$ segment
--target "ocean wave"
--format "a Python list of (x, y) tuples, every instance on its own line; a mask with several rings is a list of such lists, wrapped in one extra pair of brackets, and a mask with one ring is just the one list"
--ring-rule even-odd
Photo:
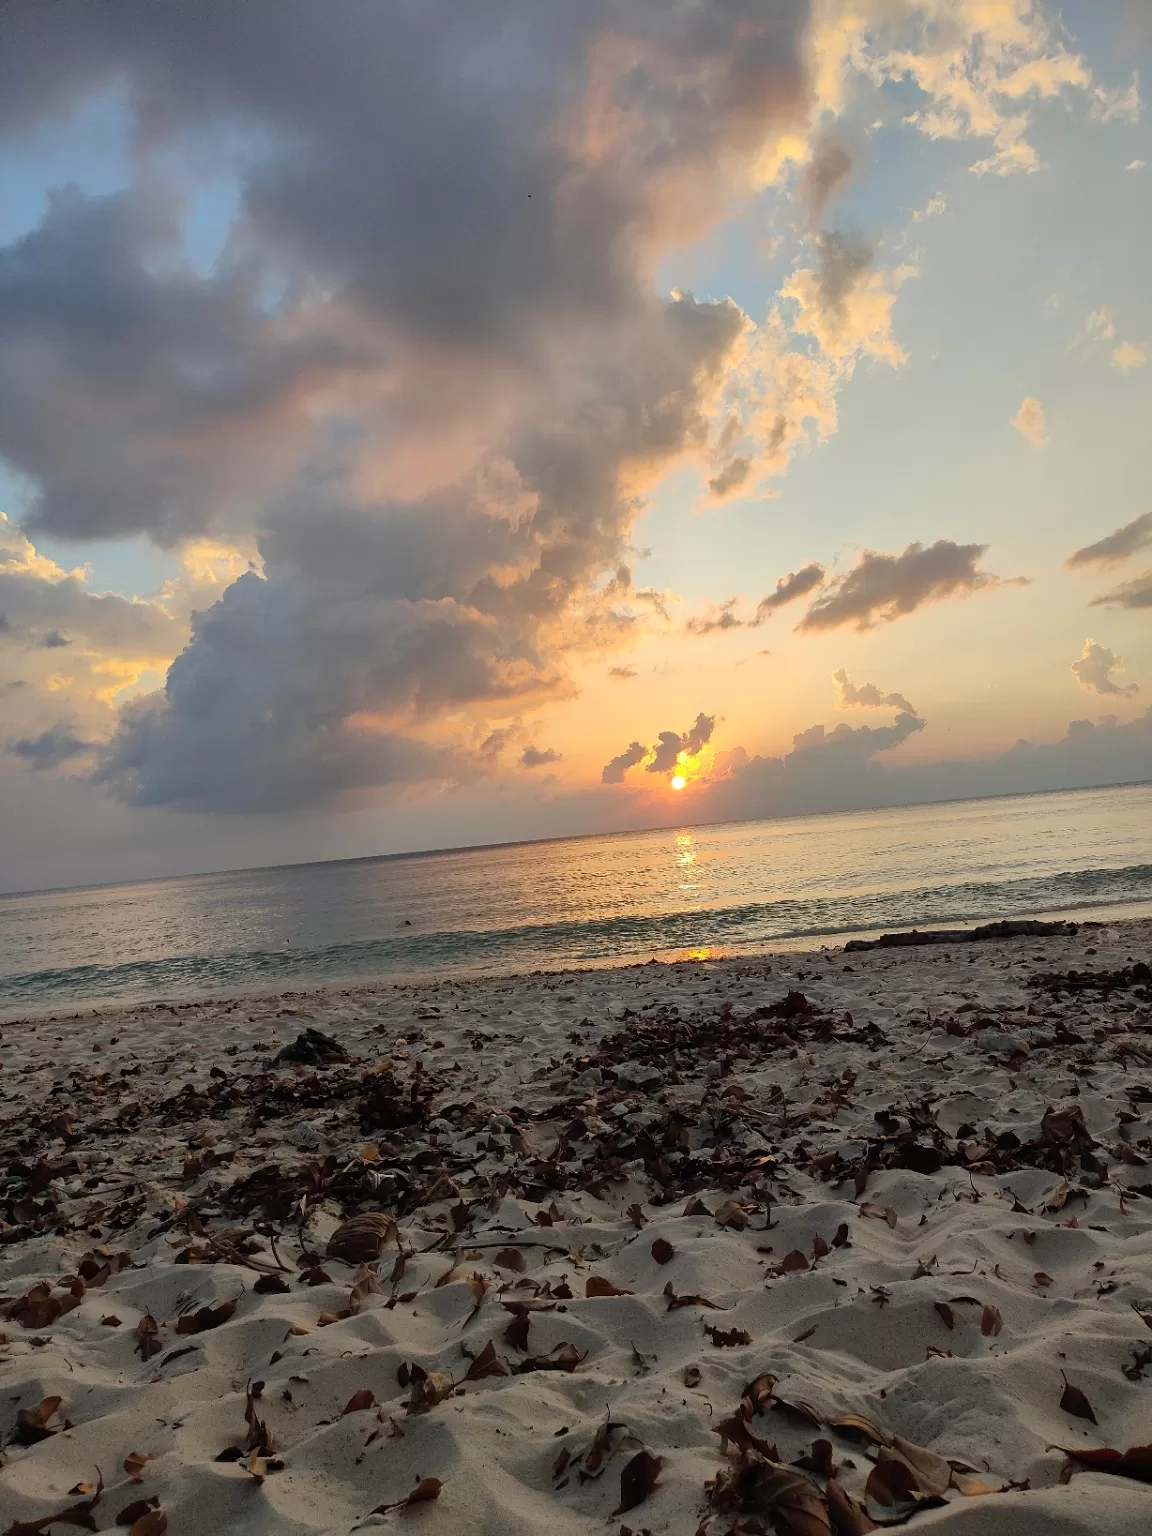
[(34, 971), (0, 977), (0, 1007), (5, 1011), (72, 1001), (127, 1000), (236, 991), (451, 970), (506, 971), (631, 960), (695, 949), (722, 950), (790, 940), (827, 938), (893, 927), (920, 926), (1135, 903), (1152, 899), (1152, 864), (1111, 869), (1085, 869), (1007, 881), (969, 882), (899, 891), (738, 904), (667, 914), (642, 914), (577, 921), (525, 924), (510, 928), (413, 933), (314, 948), (233, 951)]

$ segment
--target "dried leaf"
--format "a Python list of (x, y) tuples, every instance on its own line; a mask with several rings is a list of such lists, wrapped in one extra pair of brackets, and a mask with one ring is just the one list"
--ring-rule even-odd
[(123, 1464), (124, 1470), (133, 1481), (141, 1482), (145, 1468), (152, 1458), (151, 1454), (134, 1451), (125, 1456)]
[(750, 1217), (750, 1212), (746, 1206), (734, 1198), (730, 1198), (721, 1205), (714, 1214), (714, 1219), (719, 1226), (741, 1231), (747, 1227)]
[(427, 1477), (420, 1480), (406, 1498), (390, 1503), (382, 1504), (374, 1508), (372, 1513), (386, 1513), (392, 1510), (409, 1507), (415, 1504), (434, 1500), (439, 1498), (443, 1485), (441, 1480), (434, 1477)]
[(827, 1420), (828, 1426), (849, 1438), (878, 1446), (886, 1446), (889, 1442), (889, 1437), (871, 1421), (862, 1416), (854, 1414), (846, 1414)]
[(515, 1314), (503, 1332), (503, 1337), (511, 1346), (522, 1352), (527, 1352), (531, 1318), (526, 1309)]
[(18, 1410), (15, 1439), (18, 1444), (28, 1446), (43, 1440), (58, 1432), (47, 1427), (63, 1400), (58, 1395), (44, 1398), (36, 1408)]
[(829, 1513), (836, 1536), (866, 1536), (879, 1528), (866, 1511), (852, 1499), (836, 1479), (830, 1477), (825, 1492)]
[(755, 1452), (771, 1461), (776, 1461), (778, 1458), (775, 1446), (754, 1434), (749, 1428), (745, 1420), (737, 1414), (714, 1424), (714, 1431), (721, 1436), (721, 1453), (726, 1453), (729, 1442), (735, 1443), (744, 1454)]
[(163, 1536), (168, 1527), (167, 1517), (163, 1509), (155, 1508), (140, 1516), (133, 1524), (130, 1529), (129, 1536)]
[(746, 1346), (751, 1344), (751, 1334), (741, 1329), (721, 1330), (705, 1323), (704, 1330), (709, 1336), (714, 1346), (720, 1348)]
[(788, 1253), (781, 1262), (781, 1269), (786, 1273), (797, 1272), (810, 1269), (809, 1262), (805, 1254), (798, 1248)]
[(1061, 1409), (1070, 1414), (1097, 1424), (1098, 1420), (1087, 1398), (1081, 1390), (1071, 1385), (1062, 1371), (1061, 1373), (1064, 1384), (1064, 1390), (1060, 1402)]
[(642, 1449), (622, 1469), (620, 1479), (620, 1496), (618, 1505), (609, 1518), (614, 1518), (636, 1507), (647, 1499), (654, 1488), (663, 1464), (663, 1460)]
[(379, 1275), (374, 1271), (370, 1270), (351, 1287), (349, 1297), (349, 1313), (354, 1316), (359, 1314), (365, 1302), (369, 1296), (382, 1293), (383, 1288)]
[(254, 1283), (253, 1290), (260, 1294), (282, 1294), (290, 1292), (290, 1286), (283, 1276), (279, 1274), (261, 1274)]
[(157, 1508), (159, 1500), (154, 1496), (147, 1499), (138, 1499), (123, 1508), (116, 1516), (116, 1524), (122, 1526), (132, 1526), (139, 1520)]
[(586, 1352), (582, 1353), (571, 1343), (562, 1343), (546, 1356), (529, 1357), (516, 1366), (515, 1373), (520, 1374), (543, 1370), (553, 1370), (572, 1373), (586, 1356)]
[(955, 1315), (952, 1309), (947, 1303), (941, 1302), (934, 1302), (934, 1309), (949, 1330), (953, 1330), (955, 1326)]
[(141, 1317), (136, 1327), (137, 1337), (135, 1350), (142, 1360), (146, 1362), (160, 1352), (162, 1347), (158, 1337), (158, 1325), (156, 1319), (149, 1314)]
[(378, 1259), (386, 1243), (392, 1240), (400, 1241), (395, 1218), (384, 1212), (371, 1212), (356, 1216), (338, 1226), (326, 1244), (326, 1257), (340, 1260), (353, 1265), (366, 1264)]
[(950, 1484), (952, 1469), (948, 1461), (933, 1451), (897, 1436), (893, 1437), (890, 1450), (882, 1453), (881, 1460), (892, 1454), (908, 1465), (915, 1475), (921, 1492), (930, 1495), (942, 1495)]
[(674, 1257), (675, 1251), (672, 1244), (667, 1240), (661, 1237), (654, 1240), (651, 1249), (652, 1256), (656, 1263), (663, 1265), (667, 1263)]
[(696, 1305), (716, 1310), (726, 1310), (722, 1306), (699, 1294), (683, 1295), (676, 1295), (670, 1281), (664, 1288), (663, 1293), (668, 1300), (668, 1311), (690, 1306)]
[(866, 1202), (859, 1206), (860, 1215), (877, 1219), (884, 1220), (890, 1228), (895, 1228), (898, 1222), (898, 1215), (892, 1207), (884, 1207)]
[(449, 1396), (456, 1386), (453, 1379), (445, 1373), (437, 1372), (426, 1372), (418, 1365), (413, 1365), (409, 1368), (411, 1381), (411, 1390), (407, 1408), (409, 1414), (425, 1413)]
[(341, 1417), (357, 1412), (365, 1411), (375, 1406), (376, 1401), (372, 1390), (365, 1388), (358, 1391), (349, 1399), (342, 1411)]
[(981, 1323), (981, 1333), (986, 1337), (999, 1335), (1003, 1326), (1003, 1318), (998, 1308), (987, 1304), (983, 1309)]
[[(1091, 1449), (1074, 1449), (1063, 1447), (1054, 1447), (1076, 1462), (1097, 1471), (1109, 1473), (1146, 1483), (1152, 1484), (1152, 1444), (1130, 1448), (1122, 1452), (1111, 1448)], [(1072, 1468), (1067, 1469), (1070, 1477)]]
[(683, 1379), (684, 1385), (689, 1388), (695, 1388), (700, 1384), (701, 1378), (701, 1372), (699, 1367), (695, 1365), (690, 1365), (684, 1368)]
[(482, 1350), (473, 1358), (464, 1379), (473, 1381), (495, 1376), (505, 1376), (509, 1374), (507, 1367), (497, 1354), (493, 1341), (489, 1340)]
[(185, 1314), (177, 1319), (174, 1332), (181, 1335), (190, 1335), (216, 1328), (228, 1320), (235, 1311), (238, 1298), (219, 1303), (214, 1306), (204, 1306), (194, 1312)]
[(586, 1281), (586, 1297), (617, 1297), (634, 1294), (631, 1291), (617, 1287), (614, 1283), (603, 1277), (591, 1274)]

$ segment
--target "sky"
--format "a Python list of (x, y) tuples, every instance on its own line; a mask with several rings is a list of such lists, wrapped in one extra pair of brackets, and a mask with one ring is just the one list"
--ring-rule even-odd
[(157, 5), (154, 0), (8, 0), (0, 75), (0, 890), (29, 889), (262, 864), (1152, 778), (1152, 501), (1146, 445), (1152, 390), (1151, 8), (1134, 0), (504, 0), (333, 0)]

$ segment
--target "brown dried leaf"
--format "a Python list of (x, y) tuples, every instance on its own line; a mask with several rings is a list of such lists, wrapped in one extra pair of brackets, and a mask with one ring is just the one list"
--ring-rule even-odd
[(383, 1288), (379, 1275), (374, 1271), (370, 1270), (351, 1287), (349, 1297), (349, 1311), (352, 1316), (358, 1315), (369, 1296), (382, 1293)]
[(1065, 1374), (1061, 1372), (1064, 1383), (1064, 1389), (1060, 1402), (1061, 1409), (1070, 1414), (1097, 1424), (1098, 1420), (1087, 1398), (1083, 1392), (1069, 1383)]
[(399, 1239), (397, 1224), (393, 1216), (382, 1211), (359, 1214), (338, 1226), (327, 1243), (325, 1252), (328, 1258), (337, 1259), (353, 1265), (369, 1263), (377, 1259), (387, 1242)]
[(705, 1324), (703, 1329), (709, 1336), (714, 1346), (719, 1348), (728, 1347), (737, 1347), (750, 1345), (752, 1341), (750, 1333), (739, 1329), (724, 1330)]
[(357, 1412), (365, 1411), (375, 1406), (376, 1401), (372, 1390), (365, 1388), (358, 1391), (349, 1399), (342, 1411), (341, 1417)]
[(133, 1524), (130, 1529), (129, 1536), (163, 1536), (168, 1527), (167, 1517), (163, 1509), (155, 1508), (140, 1516)]
[(195, 1334), (218, 1327), (228, 1320), (235, 1311), (238, 1298), (219, 1303), (214, 1306), (204, 1306), (194, 1312), (185, 1314), (178, 1318), (175, 1327), (176, 1334), (186, 1335)]
[(986, 1337), (999, 1335), (1003, 1326), (1003, 1318), (998, 1308), (987, 1304), (983, 1309), (981, 1323), (981, 1333)]
[(445, 1373), (437, 1372), (427, 1372), (418, 1365), (412, 1365), (409, 1369), (411, 1381), (411, 1390), (406, 1409), (410, 1415), (426, 1412), (441, 1402), (451, 1394), (455, 1386), (453, 1379)]
[(495, 1376), (505, 1376), (509, 1374), (507, 1367), (497, 1354), (493, 1341), (489, 1340), (482, 1350), (473, 1359), (465, 1375), (464, 1380), (477, 1380)]
[(56, 1413), (62, 1401), (60, 1396), (51, 1396), (43, 1399), (35, 1409), (18, 1409), (15, 1439), (19, 1445), (29, 1446), (43, 1440), (58, 1432), (48, 1427), (50, 1421)]
[[(1152, 1444), (1128, 1448), (1123, 1453), (1112, 1448), (1090, 1449), (1074, 1449), (1063, 1447), (1053, 1447), (1063, 1451), (1066, 1456), (1094, 1470), (1113, 1474), (1146, 1483), (1152, 1484)], [(1069, 1477), (1074, 1469), (1070, 1466), (1067, 1470)], [(1061, 1481), (1068, 1481), (1067, 1477), (1062, 1475)]]
[(656, 1263), (663, 1265), (667, 1263), (674, 1257), (675, 1251), (672, 1244), (667, 1240), (661, 1237), (654, 1240), (651, 1249), (652, 1256)]
[(523, 1253), (518, 1249), (509, 1247), (502, 1250), (495, 1255), (494, 1262), (496, 1266), (519, 1273), (525, 1272), (526, 1263)]
[(668, 1307), (669, 1311), (689, 1306), (696, 1305), (716, 1310), (726, 1310), (722, 1306), (699, 1294), (683, 1295), (676, 1295), (670, 1281), (664, 1288), (663, 1293), (668, 1300)]
[(123, 1464), (124, 1470), (132, 1480), (138, 1482), (142, 1480), (144, 1469), (152, 1458), (151, 1454), (134, 1451), (125, 1456)]
[(591, 1274), (586, 1281), (586, 1297), (617, 1297), (634, 1294), (628, 1290), (617, 1287), (614, 1283), (603, 1277)]
[(808, 1270), (810, 1266), (806, 1255), (798, 1248), (788, 1253), (781, 1262), (781, 1269), (786, 1273)]
[(854, 1414), (846, 1414), (827, 1420), (828, 1426), (849, 1438), (871, 1444), (880, 1447), (889, 1444), (889, 1437), (871, 1421), (862, 1416)]
[(932, 1450), (917, 1445), (897, 1435), (893, 1437), (890, 1450), (883, 1453), (881, 1459), (893, 1454), (908, 1465), (915, 1475), (921, 1492), (930, 1495), (942, 1495), (949, 1485), (953, 1473), (949, 1462)]
[(116, 1516), (116, 1524), (122, 1526), (132, 1526), (144, 1516), (152, 1512), (158, 1505), (158, 1499), (154, 1496), (147, 1499), (138, 1499), (123, 1508)]
[(830, 1477), (825, 1492), (829, 1514), (836, 1536), (866, 1536), (879, 1528), (866, 1511), (852, 1499), (836, 1479)]
[(609, 1518), (614, 1518), (636, 1507), (647, 1499), (654, 1488), (663, 1464), (662, 1459), (642, 1449), (622, 1468), (620, 1480), (620, 1496), (618, 1505)]
[(420, 1503), (439, 1499), (443, 1484), (441, 1480), (434, 1477), (427, 1477), (420, 1480), (405, 1498), (392, 1503), (382, 1504), (374, 1508), (372, 1513), (386, 1513), (395, 1509), (405, 1508)]
[(860, 1215), (877, 1219), (884, 1220), (890, 1228), (895, 1228), (898, 1222), (898, 1216), (895, 1210), (889, 1206), (880, 1206), (866, 1201), (859, 1206)]

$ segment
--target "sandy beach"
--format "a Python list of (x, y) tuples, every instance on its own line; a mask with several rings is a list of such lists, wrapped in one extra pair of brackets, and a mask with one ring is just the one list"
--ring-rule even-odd
[(1152, 1057), (1151, 922), (1086, 925), (1073, 935), (844, 954), (843, 950), (100, 1010), (0, 1026), (0, 1532), (133, 1529), (139, 1536), (416, 1530), (460, 1536), (566, 1536), (595, 1531), (856, 1533), (895, 1523), (954, 1536), (1136, 1536), (1152, 1527)]

